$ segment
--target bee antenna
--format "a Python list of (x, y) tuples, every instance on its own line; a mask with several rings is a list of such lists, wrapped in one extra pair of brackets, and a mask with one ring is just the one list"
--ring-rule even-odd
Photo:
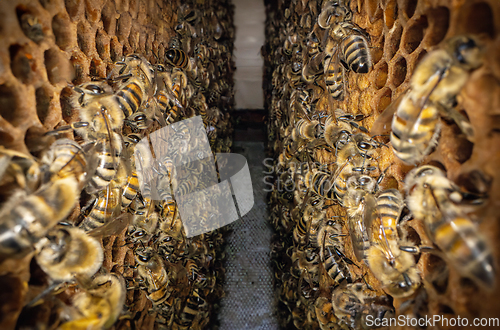
[(121, 247), (119, 248), (133, 244), (135, 243), (133, 242), (129, 242), (124, 244), (118, 247)]
[(64, 282), (58, 281), (57, 281), (53, 283), (45, 289), (38, 295), (27, 304), (26, 307), (30, 308), (35, 306), (37, 302), (41, 299), (46, 295), (52, 291), (59, 285)]

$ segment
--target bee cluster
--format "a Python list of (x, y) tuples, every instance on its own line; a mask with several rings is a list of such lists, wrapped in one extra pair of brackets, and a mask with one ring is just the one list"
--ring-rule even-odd
[[(0, 85), (1, 126), (12, 136), (25, 133), (25, 147), (12, 139), (5, 139), (0, 148), (0, 183), (2, 187), (0, 258), (0, 284), (5, 293), (18, 297), (16, 301), (4, 298), (1, 309), (12, 311), (0, 319), (1, 328), (34, 327), (73, 329), (134, 328), (203, 329), (210, 323), (218, 300), (222, 296), (224, 231), (220, 229), (193, 236), (188, 231), (204, 232), (204, 226), (216, 221), (218, 205), (210, 201), (217, 196), (202, 196), (189, 202), (190, 215), (182, 219), (175, 198), (208, 188), (202, 179), (214, 165), (214, 156), (200, 157), (196, 151), (204, 143), (215, 153), (229, 152), (232, 144), (230, 115), (233, 105), (233, 80), (234, 63), (231, 57), (234, 37), (233, 8), (229, 1), (205, 2), (138, 2), (125, 5), (114, 1), (79, 4), (43, 1), (30, 5), (3, 4), (5, 12), (17, 13), (25, 53), (12, 51), (11, 69), (23, 88), (35, 95), (36, 105), (11, 100), (8, 88), (19, 83)], [(17, 104), (38, 114), (37, 126), (19, 125), (23, 118), (13, 118), (4, 107)], [(155, 131), (171, 127), (170, 135), (160, 137), (160, 148), (153, 151), (150, 145)], [(37, 72), (38, 50), (45, 48), (46, 76)], [(183, 120), (199, 116), (206, 129), (193, 131)], [(149, 18), (155, 21), (155, 31), (150, 31)], [(70, 32), (63, 32), (61, 24), (66, 21)], [(188, 153), (198, 155), (197, 159), (186, 159)], [(52, 63), (54, 53), (61, 63)], [(98, 31), (92, 34), (89, 30), (95, 25)], [(87, 62), (80, 59), (86, 56), (93, 58)], [(130, 21), (135, 14), (137, 22)]]
[[(498, 4), (471, 1), (460, 7), (447, 8), (441, 2), (328, 0), (280, 1), (267, 2), (266, 43), (264, 47), (266, 107), (268, 111), (269, 150), (274, 157), (274, 188), (270, 195), (270, 220), (276, 232), (272, 252), (281, 326), (287, 329), (353, 329), (389, 326), (388, 319), (404, 315), (415, 320), (436, 314), (448, 316), (495, 316), (499, 312), (470, 293), (498, 291), (496, 243), (498, 231), (488, 232), (498, 218), (492, 210), (492, 201), (499, 197), (492, 156), (482, 163), (477, 156), (486, 154), (484, 147), (496, 139), (493, 126), (477, 118), (488, 117), (490, 100), (480, 108), (473, 84), (498, 79), (499, 62), (493, 58), (499, 43), (491, 13), (499, 9)], [(494, 67), (494, 74), (485, 73), (486, 63)], [(481, 98), (492, 100), (492, 95), (482, 92)], [(414, 324), (391, 324), (410, 328)], [(485, 301), (496, 300), (493, 293)]]

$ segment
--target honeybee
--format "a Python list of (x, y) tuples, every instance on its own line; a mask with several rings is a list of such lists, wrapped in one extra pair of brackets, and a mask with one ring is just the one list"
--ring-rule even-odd
[(111, 140), (111, 131), (121, 132), (124, 120), (124, 113), (121, 108), (117, 97), (113, 94), (107, 93), (102, 85), (92, 84), (98, 91), (92, 93), (85, 91), (89, 85), (84, 85), (78, 88), (80, 92), (80, 96), (75, 99), (72, 104), (79, 112), (79, 116), (81, 121), (73, 123), (69, 126), (64, 126), (53, 131), (52, 134), (69, 129), (74, 129), (83, 136), (85, 140), (90, 142), (100, 139), (106, 139)]
[(161, 111), (167, 122), (171, 123), (175, 121), (179, 114), (179, 109), (183, 109), (184, 107), (181, 103), (181, 90), (184, 88), (182, 84), (185, 79), (179, 79), (179, 74), (175, 73), (175, 81), (172, 80), (172, 73), (168, 71), (166, 67), (162, 65), (157, 65), (157, 82), (156, 101), (159, 107), (160, 113)]
[(95, 146), (95, 151), (97, 162), (95, 173), (91, 178), (86, 188), (87, 193), (94, 193), (102, 190), (109, 186), (112, 181), (115, 180), (121, 179), (120, 174), (127, 171), (125, 159), (122, 159), (123, 143), (122, 137), (119, 133), (111, 132), (111, 136), (112, 140), (108, 140), (107, 138), (102, 138), (96, 141)]
[(35, 190), (40, 183), (42, 170), (38, 161), (30, 155), (4, 148), (3, 146), (0, 146), (0, 181), (2, 186), (11, 180), (14, 180), (20, 188), (24, 189), (29, 192)]
[(40, 239), (46, 235), (48, 231), (60, 221), (67, 217), (77, 203), (82, 187), (89, 171), (85, 152), (76, 142), (66, 139), (61, 139), (52, 144), (43, 160), (48, 170), (41, 173), (46, 179), (42, 185), (32, 193), (22, 190), (15, 192), (3, 206), (0, 211), (1, 222), (0, 227), (1, 238), (0, 243), (0, 256), (5, 257), (21, 257)]
[(378, 320), (378, 323), (381, 324), (382, 319), (394, 317), (394, 309), (390, 304), (386, 296), (379, 296), (373, 291), (369, 289), (365, 283), (351, 283), (344, 286), (340, 286), (333, 290), (332, 299), (332, 303), (335, 315), (339, 320), (339, 326), (346, 325), (353, 329), (368, 329), (367, 324), (367, 317), (371, 316), (372, 320)]
[(368, 35), (362, 30), (351, 22), (343, 21), (333, 26), (327, 39), (324, 48), (324, 56), (325, 60), (324, 73), (326, 87), (331, 97), (336, 100), (343, 100), (346, 87), (345, 75), (347, 70), (351, 70), (357, 73), (367, 73), (373, 65), (371, 55), (369, 49)]
[(397, 230), (397, 222), (400, 216), (404, 203), (401, 195), (398, 190), (390, 189), (382, 192), (377, 198), (377, 208), (376, 217), (367, 220), (373, 220), (371, 224), (367, 223), (371, 240), (371, 244), (366, 254), (366, 261), (376, 278), (380, 280), (385, 290), (395, 297), (406, 297), (414, 293), (420, 284), (420, 277), (415, 266), (415, 261), (412, 255), (408, 252), (399, 250), (399, 238)]
[(334, 196), (335, 196), (340, 204), (344, 206), (344, 198), (348, 191), (348, 187), (347, 180), (354, 175), (364, 174), (368, 174), (371, 176), (375, 176), (379, 168), (376, 158), (376, 149), (377, 147), (367, 135), (363, 133), (358, 133), (349, 137), (347, 145), (342, 148), (337, 154), (336, 164), (337, 168), (335, 174), (332, 179)]
[(155, 233), (157, 226), (158, 226), (159, 216), (157, 212), (153, 212), (147, 216), (142, 214), (141, 215), (135, 214), (133, 218), (132, 217), (132, 222), (128, 229), (127, 234), (127, 241), (134, 243), (140, 242), (147, 243)]
[(328, 29), (332, 26), (340, 23), (346, 21), (351, 21), (352, 17), (352, 13), (346, 5), (340, 1), (324, 1), (322, 6), (322, 10), (318, 16), (317, 21), (319, 26), (324, 29)]
[(186, 246), (186, 237), (185, 233), (183, 229), (183, 224), (177, 212), (174, 211), (171, 222), (160, 222), (160, 230), (158, 234), (157, 240), (159, 244), (158, 251), (161, 256), (167, 260), (175, 260), (179, 255), (183, 253)]
[(74, 91), (78, 93), (70, 99), (70, 101), (74, 107), (86, 107), (88, 103), (97, 98), (108, 95), (112, 95), (113, 91), (110, 85), (103, 81), (95, 81), (81, 84), (73, 88)]
[(325, 211), (306, 204), (307, 198), (304, 201), (302, 206), (294, 208), (291, 213), (292, 218), (296, 223), (293, 231), (293, 235), (294, 241), (298, 244), (307, 244), (309, 241), (309, 233), (311, 226), (315, 226), (320, 219), (325, 216)]
[(356, 73), (368, 73), (373, 65), (371, 54), (369, 48), (369, 36), (360, 27), (349, 21), (344, 21), (337, 24), (331, 28), (329, 33), (338, 42), (339, 52), (338, 54), (341, 58), (341, 62), (344, 67), (353, 71)]
[(191, 8), (188, 4), (182, 4), (178, 9), (178, 21), (181, 22), (186, 22), (192, 25), (196, 25), (200, 17), (200, 13), (195, 9)]
[(335, 315), (334, 312), (331, 300), (325, 297), (318, 297), (314, 304), (316, 315), (321, 330), (339, 329), (338, 320)]
[(343, 101), (345, 92), (344, 94), (345, 85), (344, 81), (345, 73), (345, 68), (339, 64), (336, 58), (338, 58), (337, 51), (332, 51), (333, 55), (327, 58), (326, 66), (324, 64), (324, 74), (325, 84), (328, 91), (330, 95), (333, 99)]
[(438, 141), (440, 129), (440, 115), (452, 118), (469, 140), (473, 140), (473, 131), (472, 127), (466, 118), (453, 108), (456, 97), (469, 78), (470, 72), (482, 65), (482, 49), (474, 38), (470, 36), (457, 36), (447, 40), (442, 47), (427, 54), (418, 65), (410, 81), (410, 89), (387, 108), (377, 120), (372, 129), (373, 134), (385, 133), (388, 119), (392, 119), (390, 139), (396, 156), (408, 164), (416, 164), (429, 154)]
[(126, 291), (125, 282), (122, 276), (117, 274), (97, 274), (90, 285), (73, 297), (72, 302), (73, 311), (72, 316), (72, 320), (61, 325), (61, 329), (65, 330), (74, 329), (106, 329), (112, 326), (116, 321), (122, 311), (126, 296)]
[(190, 66), (189, 58), (186, 53), (182, 50), (177, 48), (171, 48), (165, 52), (165, 61), (172, 66), (186, 70), (188, 70)]
[(134, 251), (135, 258), (137, 265), (137, 271), (141, 281), (141, 286), (145, 288), (148, 293), (147, 298), (152, 301), (154, 306), (159, 306), (168, 299), (171, 293), (169, 289), (169, 278), (164, 263), (157, 253), (150, 247), (137, 247)]
[(305, 278), (310, 284), (318, 283), (319, 279), (319, 272), (320, 260), (317, 247), (308, 247), (304, 251), (297, 249), (293, 251), (291, 258), (293, 264), (293, 268), (299, 271), (301, 278)]
[(93, 206), (90, 212), (79, 225), (80, 228), (87, 232), (94, 230), (103, 226), (111, 219), (117, 216), (121, 210), (121, 197), (122, 193), (120, 187), (112, 184), (105, 189), (99, 192), (97, 197), (94, 201)]
[(92, 145), (96, 151), (98, 164), (95, 172), (86, 188), (87, 192), (92, 194), (107, 187), (116, 175), (118, 169), (121, 165), (125, 169), (125, 163), (120, 162), (120, 156), (122, 152), (123, 144), (121, 133), (124, 120), (124, 116), (121, 110), (116, 97), (112, 94), (102, 93), (103, 89), (97, 85), (92, 85), (85, 85), (84, 89), (88, 91), (93, 91), (98, 90), (98, 92), (83, 92), (78, 100), (74, 101), (73, 104), (79, 111), (81, 122), (72, 123), (70, 126), (63, 126), (49, 133), (50, 134), (57, 134), (62, 131), (73, 129), (82, 135), (86, 142), (86, 145)]
[[(144, 92), (144, 95), (151, 95), (154, 87), (154, 77), (155, 73), (154, 66), (150, 63), (142, 56), (138, 54), (130, 54), (125, 56), (122, 61), (118, 61), (114, 63), (114, 66), (108, 77), (108, 80), (125, 82), (132, 81), (136, 82), (140, 86), (133, 86), (138, 87)], [(131, 91), (138, 91), (133, 87)], [(126, 93), (125, 93), (125, 95), (131, 95)]]
[(44, 35), (43, 28), (38, 17), (34, 16), (29, 13), (24, 13), (19, 17), (21, 28), (26, 36), (35, 42), (38, 43), (44, 39)]
[(319, 121), (315, 120), (310, 121), (306, 119), (300, 119), (296, 124), (292, 131), (292, 137), (295, 141), (299, 141), (301, 139), (311, 141), (319, 137), (321, 133)]
[(197, 328), (202, 329), (207, 324), (209, 320), (208, 315), (208, 304), (205, 299), (201, 296), (198, 287), (192, 290), (191, 295), (187, 298), (186, 303), (182, 311), (179, 316), (178, 320), (174, 321), (174, 324), (178, 325), (177, 329), (195, 329)]
[(318, 29), (316, 24), (314, 30), (312, 30), (307, 39), (308, 59), (306, 64), (302, 67), (302, 76), (305, 82), (308, 83), (315, 82), (323, 73), (323, 61), (326, 55), (326, 52), (320, 52), (320, 40), (321, 40), (319, 27)]
[(133, 116), (141, 111), (143, 115), (145, 106), (148, 101), (148, 95), (149, 91), (144, 83), (134, 76), (130, 77), (124, 83), (120, 85), (116, 93), (116, 98), (118, 102), (120, 108), (129, 122), (134, 120), (137, 121)]
[(462, 196), (458, 187), (447, 179), (444, 172), (434, 166), (426, 165), (412, 170), (405, 179), (405, 185), (408, 207), (415, 218), (423, 221), (427, 234), (431, 239), (443, 252), (448, 260), (462, 275), (471, 279), (482, 288), (489, 289), (495, 285), (495, 272), (492, 253), (488, 243), (477, 227), (464, 213), (456, 203), (462, 201)]
[(137, 174), (135, 170), (132, 170), (130, 174), (127, 178), (127, 180), (123, 188), (123, 190), (121, 198), (121, 204), (122, 208), (127, 208), (137, 196), (138, 195), (139, 187), (139, 182)]
[(330, 115), (325, 119), (324, 130), (324, 138), (326, 142), (330, 147), (335, 148), (336, 152), (342, 149), (348, 143), (352, 133), (351, 127), (347, 122), (343, 121), (338, 121), (334, 116)]
[(348, 227), (354, 252), (355, 255), (358, 261), (363, 260), (367, 249), (369, 248), (370, 241), (367, 232), (366, 225), (375, 215), (376, 205), (376, 201), (373, 195), (376, 188), (376, 183), (374, 179), (366, 175), (361, 175), (357, 174), (350, 177), (347, 181), (347, 192), (343, 200), (343, 204), (346, 209), (348, 217)]
[(86, 234), (86, 232), (78, 228), (71, 227), (67, 228), (60, 227), (49, 231), (46, 237), (40, 240), (36, 245), (37, 252), (36, 257), (37, 262), (44, 272), (49, 275), (52, 280), (56, 282), (61, 282), (70, 281), (78, 277), (90, 278), (98, 271), (102, 264), (103, 260), (103, 251), (100, 243), (94, 238)]
[(354, 264), (351, 260), (347, 258), (343, 252), (343, 248), (341, 244), (340, 238), (346, 235), (342, 233), (342, 228), (341, 224), (331, 219), (324, 219), (321, 224), (317, 234), (318, 245), (320, 248), (320, 259), (329, 277), (337, 284), (339, 284), (345, 280), (348, 282), (352, 282), (352, 276), (347, 264)]
[(313, 169), (313, 170), (306, 173), (305, 180), (306, 186), (313, 192), (318, 195), (331, 200), (335, 199), (334, 190), (332, 189), (334, 185), (333, 177), (331, 173), (329, 173), (317, 169)]

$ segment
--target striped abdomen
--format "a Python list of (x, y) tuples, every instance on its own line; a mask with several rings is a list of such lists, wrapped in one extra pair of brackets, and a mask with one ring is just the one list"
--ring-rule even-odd
[(130, 78), (124, 85), (120, 87), (116, 94), (119, 105), (122, 110), (127, 118), (139, 110), (142, 106), (146, 98), (146, 94), (143, 86), (137, 78)]
[(294, 241), (298, 244), (306, 244), (307, 227), (308, 225), (307, 220), (297, 207), (292, 212), (292, 217), (295, 221), (295, 225), (293, 231), (293, 235)]
[(174, 123), (176, 119), (179, 111), (178, 112), (178, 108), (174, 103), (174, 102), (170, 100), (166, 91), (161, 91), (157, 93), (156, 97), (157, 103), (161, 112), (166, 120), (168, 124)]
[(326, 86), (330, 94), (334, 99), (343, 100), (344, 80), (344, 70), (342, 66), (338, 63), (332, 59), (327, 67), (325, 65), (325, 80)]
[(445, 253), (447, 257), (462, 275), (469, 277), (482, 287), (490, 288), (493, 287), (495, 280), (495, 271), (493, 267), (493, 257), (491, 251), (484, 238), (479, 231), (476, 225), (469, 219), (460, 216), (451, 220), (443, 218), (430, 220), (426, 219), (426, 225), (429, 233), (432, 233), (432, 239), (441, 250)]
[(201, 310), (206, 308), (206, 301), (198, 294), (198, 289), (194, 289), (191, 296), (188, 297), (184, 308), (180, 315), (180, 325), (186, 326), (191, 325), (194, 320)]
[(377, 201), (377, 212), (381, 222), (382, 228), (388, 241), (398, 242), (397, 222), (400, 216), (404, 203), (401, 194), (398, 190), (394, 189), (389, 189), (384, 191), (378, 196)]
[[(151, 283), (149, 283), (148, 292), (147, 298), (151, 300), (155, 306), (159, 305), (163, 303), (167, 300), (171, 293), (169, 289), (169, 282), (167, 274), (164, 268), (161, 268), (159, 274), (154, 274), (154, 276), (150, 276)], [(162, 262), (158, 257), (157, 261)]]
[(437, 108), (430, 103), (426, 104), (421, 110), (415, 104), (410, 95), (406, 95), (401, 102), (393, 118), (390, 139), (395, 155), (406, 163), (415, 164), (421, 161), (431, 150), (437, 142), (439, 131), (439, 114)]
[(113, 147), (107, 139), (105, 140), (101, 140), (96, 146), (95, 152), (97, 156), (98, 162), (95, 173), (89, 182), (88, 189), (90, 193), (101, 190), (107, 187), (116, 176), (120, 164), (121, 144), (113, 143)]
[(333, 188), (334, 195), (341, 204), (343, 204), (343, 200), (345, 195), (347, 192), (347, 179), (353, 175), (353, 166), (350, 162), (344, 166), (338, 169), (338, 173), (335, 174), (335, 178)]
[(338, 250), (335, 246), (325, 246), (324, 251), (324, 260), (323, 264), (330, 278), (335, 281), (336, 284), (340, 284), (343, 280), (347, 280), (348, 282), (352, 281), (350, 273), (346, 263), (343, 258), (345, 257), (342, 252)]
[(306, 175), (306, 181), (308, 188), (318, 195), (328, 199), (333, 199), (332, 191), (333, 193), (332, 186), (333, 188), (332, 176), (328, 173), (320, 171), (314, 171), (313, 175)]
[(296, 131), (300, 137), (300, 138), (308, 140), (312, 140), (319, 136), (320, 131), (320, 127), (319, 122), (315, 120), (311, 121), (304, 119), (300, 119), (296, 124), (296, 125), (293, 130), (292, 135), (297, 135)]
[(119, 189), (108, 189), (101, 192), (92, 209), (88, 216), (83, 220), (79, 227), (86, 231), (89, 231), (100, 227), (104, 225), (116, 212), (117, 207), (119, 207)]
[(357, 73), (368, 73), (372, 66), (373, 65), (368, 43), (365, 37), (357, 34), (351, 34), (342, 39), (341, 46), (344, 61), (347, 66), (353, 71)]
[(122, 199), (122, 207), (125, 208), (129, 206), (132, 202), (133, 199), (135, 199), (138, 193), (139, 189), (139, 183), (137, 175), (135, 171), (132, 171), (130, 175), (128, 176), (126, 184), (123, 188)]
[(178, 68), (186, 69), (187, 68), (189, 63), (189, 59), (185, 52), (182, 50), (174, 48), (168, 50), (165, 54), (165, 58), (166, 62)]
[(6, 203), (0, 215), (0, 250), (0, 255), (11, 256), (23, 252), (45, 235), (53, 227), (60, 221), (67, 217), (77, 203), (80, 191), (78, 187), (78, 181), (73, 177), (67, 177), (50, 182), (42, 186), (34, 193), (30, 195), (20, 194), (14, 194), (12, 198)]
[(68, 281), (74, 279), (74, 275), (82, 275), (86, 277), (90, 277), (94, 275), (102, 265), (103, 257), (103, 251), (99, 241), (88, 235), (81, 229), (72, 227), (67, 229), (59, 229), (51, 233), (47, 236), (48, 240), (40, 249), (36, 256), (38, 264), (54, 281)]
[(84, 175), (87, 169), (87, 161), (83, 150), (78, 143), (69, 139), (59, 139), (51, 145), (46, 161), (50, 163), (50, 172), (61, 177), (72, 176), (79, 178)]

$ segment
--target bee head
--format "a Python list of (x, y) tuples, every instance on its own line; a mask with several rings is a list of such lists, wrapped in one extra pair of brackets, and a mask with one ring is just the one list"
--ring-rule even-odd
[(475, 69), (482, 65), (482, 50), (480, 46), (474, 38), (467, 36), (459, 36), (451, 41), (454, 51), (453, 55), (457, 61), (467, 69)]

